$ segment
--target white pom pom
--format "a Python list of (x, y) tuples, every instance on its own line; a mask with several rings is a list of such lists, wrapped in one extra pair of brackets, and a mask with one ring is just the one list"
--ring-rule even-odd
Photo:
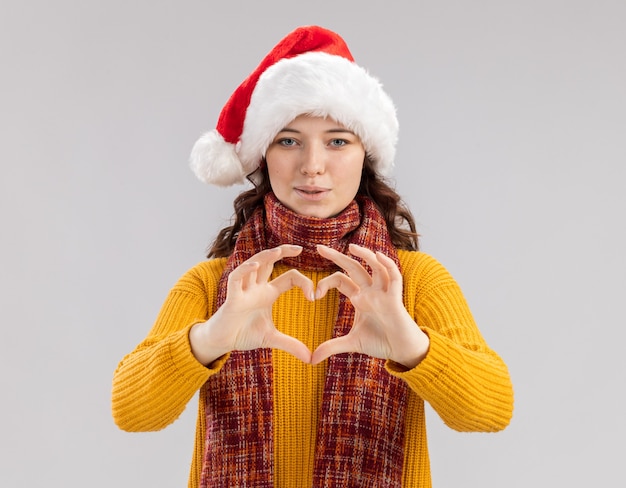
[(196, 141), (191, 152), (190, 159), (190, 167), (198, 178), (203, 182), (220, 186), (225, 187), (244, 182), (246, 174), (235, 150), (235, 145), (226, 142), (220, 134), (215, 130), (213, 130), (204, 134)]

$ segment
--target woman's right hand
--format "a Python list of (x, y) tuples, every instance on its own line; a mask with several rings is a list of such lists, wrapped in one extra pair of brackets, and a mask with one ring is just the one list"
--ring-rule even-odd
[(311, 351), (300, 341), (277, 330), (272, 319), (272, 307), (279, 295), (295, 286), (301, 288), (306, 298), (313, 301), (315, 292), (313, 282), (295, 269), (291, 269), (273, 280), (269, 281), (275, 263), (283, 258), (296, 256), (302, 252), (301, 246), (283, 245), (278, 247), (261, 251), (244, 262), (231, 272), (228, 278), (226, 299), (222, 305), (208, 321), (196, 324), (191, 329), (189, 335), (192, 353), (203, 365), (208, 365), (226, 353), (237, 350), (250, 350), (258, 348), (274, 348), (288, 352), (306, 363), (311, 362)]

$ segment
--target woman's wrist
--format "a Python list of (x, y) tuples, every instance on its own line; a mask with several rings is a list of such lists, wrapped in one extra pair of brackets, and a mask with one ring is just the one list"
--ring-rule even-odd
[(192, 353), (199, 362), (205, 366), (208, 366), (228, 352), (229, 351), (220, 351), (210, 347), (210, 342), (206, 336), (207, 329), (205, 321), (192, 326), (189, 331), (189, 341)]
[(414, 332), (406, 340), (402, 341), (401, 347), (398, 348), (389, 359), (391, 361), (410, 370), (416, 367), (427, 355), (430, 345), (430, 340), (427, 334), (425, 333), (413, 323)]

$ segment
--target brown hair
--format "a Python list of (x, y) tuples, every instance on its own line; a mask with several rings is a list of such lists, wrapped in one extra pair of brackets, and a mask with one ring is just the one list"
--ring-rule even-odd
[[(415, 223), (412, 213), (404, 203), (396, 191), (374, 170), (373, 164), (366, 156), (361, 178), (358, 194), (364, 195), (372, 199), (381, 211), (386, 223), (392, 242), (398, 249), (409, 250), (418, 250), (419, 246)], [(257, 207), (263, 204), (264, 197), (271, 189), (266, 164), (249, 178), (254, 184), (253, 188), (239, 194), (234, 201), (234, 219), (233, 224), (221, 229), (209, 249), (207, 258), (228, 257), (233, 252), (238, 233)]]

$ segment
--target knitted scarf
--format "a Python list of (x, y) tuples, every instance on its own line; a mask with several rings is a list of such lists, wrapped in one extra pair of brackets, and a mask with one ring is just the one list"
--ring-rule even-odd
[[(318, 427), (313, 483), (314, 488), (400, 487), (402, 478), (404, 437), (404, 418), (407, 394), (406, 384), (386, 372), (383, 360), (356, 353), (337, 354), (329, 358)], [(205, 453), (201, 476), (201, 488), (254, 487), (273, 488), (273, 375), (272, 352), (269, 348), (250, 351), (233, 351), (220, 372), (212, 376), (204, 386), (206, 421)], [(338, 217), (323, 219), (303, 216), (286, 209), (271, 192), (266, 196), (263, 207), (258, 208), (242, 228), (219, 284), (218, 307), (225, 301), (227, 275), (241, 263), (261, 250), (286, 243), (302, 245), (301, 255), (281, 260), (288, 266), (305, 270), (338, 270), (337, 266), (317, 254), (315, 244), (322, 243), (346, 254), (350, 242), (384, 253), (399, 263), (396, 251), (390, 240), (385, 221), (374, 203), (368, 198), (358, 197)], [(340, 295), (338, 313), (333, 332), (334, 337), (348, 334), (353, 322), (354, 308), (346, 297)]]

